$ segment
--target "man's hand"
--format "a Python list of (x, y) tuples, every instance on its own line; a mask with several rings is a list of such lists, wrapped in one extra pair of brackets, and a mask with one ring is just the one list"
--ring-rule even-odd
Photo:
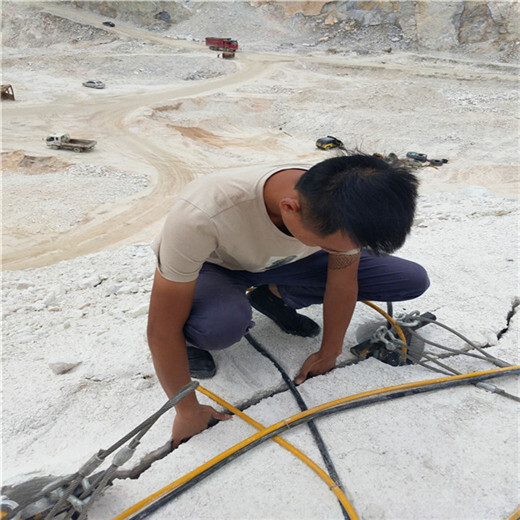
[(304, 382), (308, 376), (321, 375), (326, 373), (335, 367), (337, 357), (341, 354), (345, 333), (350, 322), (357, 298), (358, 292), (357, 274), (360, 258), (360, 249), (354, 250), (355, 244), (353, 243), (352, 251), (347, 254), (329, 254), (326, 287), (323, 306), (323, 331), (321, 347), (319, 351), (310, 355), (305, 361), (299, 374), (295, 380), (296, 385)]
[(304, 382), (310, 374), (312, 376), (326, 374), (335, 367), (337, 355), (333, 354), (324, 354), (318, 351), (309, 356), (304, 363), (299, 374), (295, 380), (296, 385)]
[(227, 420), (231, 418), (231, 415), (219, 412), (210, 406), (204, 405), (199, 405), (193, 409), (187, 410), (180, 413), (177, 411), (172, 430), (172, 443), (173, 449), (177, 448), (181, 441), (186, 440), (206, 429), (209, 425), (211, 419), (222, 420)]

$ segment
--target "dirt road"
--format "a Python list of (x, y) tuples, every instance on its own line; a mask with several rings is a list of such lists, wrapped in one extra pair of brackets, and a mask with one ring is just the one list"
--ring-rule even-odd
[[(316, 151), (299, 137), (290, 126), (282, 127), (284, 121), (315, 134), (320, 120), (337, 120), (338, 127), (347, 129), (353, 120), (351, 135), (374, 135), (374, 124), (382, 128), (388, 123), (387, 133), (403, 132), (404, 139), (423, 134), (425, 143), (430, 141), (439, 127), (447, 127), (438, 135), (459, 150), (480, 144), (467, 128), (472, 125), (493, 128), (487, 115), (475, 122), (474, 114), (463, 114), (455, 129), (438, 92), (446, 93), (458, 103), (487, 103), (486, 92), (495, 92), (494, 83), (506, 86), (515, 81), (516, 67), (505, 64), (476, 64), (468, 60), (417, 57), (376, 59), (362, 56), (308, 55), (288, 55), (241, 52), (234, 62), (235, 71), (220, 77), (141, 89), (116, 89), (91, 93), (81, 89), (55, 93), (52, 84), (42, 82), (43, 101), (36, 96), (23, 102), (3, 105), (3, 146), (5, 151), (23, 150), (26, 154), (41, 155), (45, 153), (70, 161), (108, 165), (149, 175), (152, 181), (149, 188), (94, 210), (72, 229), (58, 233), (34, 234), (19, 232), (3, 235), (3, 269), (11, 270), (42, 266), (128, 243), (148, 240), (157, 232), (179, 189), (198, 174), (199, 155), (213, 167), (228, 166), (226, 158), (239, 146), (243, 147), (246, 159), (259, 162), (284, 156), (281, 149), (303, 149), (298, 157), (311, 157)], [(432, 185), (438, 186), (447, 180), (455, 185), (471, 175), (485, 184), (506, 184), (509, 191), (518, 189), (514, 166), (501, 162), (501, 155), (484, 155), (477, 169), (469, 162), (455, 173), (446, 168), (441, 172), (429, 175)], [(159, 127), (140, 128), (133, 116), (159, 104), (169, 109), (189, 101), (205, 105), (205, 110), (182, 116), (191, 118), (189, 125), (166, 121), (166, 126), (179, 133), (176, 141)], [(93, 137), (99, 142), (93, 153), (82, 155), (44, 149), (42, 139), (51, 128), (74, 128), (77, 137)], [(150, 41), (194, 54), (207, 52), (203, 44), (168, 38), (118, 22), (116, 26), (105, 30), (139, 41)], [(99, 29), (104, 18), (81, 10), (48, 5), (44, 11)], [(215, 137), (207, 128), (201, 129), (199, 117), (204, 117), (206, 124), (217, 128), (227, 117), (230, 138)], [(244, 131), (241, 121), (252, 112), (258, 112), (257, 129)], [(34, 193), (19, 193), (13, 206), (22, 204)], [(206, 159), (208, 144), (225, 150)], [(482, 85), (483, 92), (467, 93), (467, 85)], [(395, 128), (395, 114), (411, 114)], [(498, 104), (508, 100), (507, 95), (499, 93), (496, 97)], [(187, 149), (182, 138), (191, 139), (193, 146)], [(498, 113), (495, 126), (504, 126)], [(222, 99), (229, 104), (214, 108)], [(418, 82), (411, 91), (412, 77)], [(223, 148), (220, 143), (237, 143)], [(107, 55), (106, 60), (119, 58)], [(460, 137), (463, 131), (469, 136)]]
[[(157, 229), (158, 224), (168, 211), (176, 194), (185, 183), (192, 179), (195, 173), (182, 155), (168, 152), (158, 146), (155, 137), (136, 133), (124, 123), (126, 116), (140, 107), (161, 103), (173, 103), (181, 99), (207, 95), (251, 81), (267, 70), (271, 64), (250, 60), (245, 57), (240, 60), (237, 72), (224, 77), (195, 83), (188, 86), (163, 89), (149, 93), (135, 93), (107, 95), (100, 104), (99, 99), (78, 103), (77, 98), (74, 94), (41, 104), (32, 102), (21, 106), (14, 104), (3, 106), (4, 128), (8, 128), (3, 141), (4, 150), (23, 148), (30, 153), (41, 153), (41, 145), (38, 149), (33, 144), (40, 142), (49, 127), (57, 126), (57, 120), (73, 120), (77, 129), (94, 129), (99, 143), (96, 150), (96, 162), (104, 164), (119, 164), (122, 157), (126, 165), (132, 164), (134, 170), (144, 171), (153, 176), (153, 188), (112, 205), (110, 211), (104, 210), (70, 231), (46, 237), (29, 237), (24, 240), (18, 239), (14, 247), (6, 239), (3, 250), (3, 269), (22, 269), (30, 267), (39, 267), (105, 249), (116, 244), (121, 244), (142, 232), (146, 233), (149, 227)], [(116, 30), (128, 36), (162, 42), (170, 46), (201, 49), (199, 44), (162, 38), (145, 31), (119, 25)], [(64, 8), (53, 7), (45, 10), (80, 22), (98, 25), (101, 19), (93, 15)], [(85, 162), (92, 160), (89, 155), (74, 158)]]

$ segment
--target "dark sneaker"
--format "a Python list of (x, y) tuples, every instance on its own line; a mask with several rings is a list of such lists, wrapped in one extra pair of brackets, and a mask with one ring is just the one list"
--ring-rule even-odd
[(317, 336), (320, 332), (320, 326), (311, 319), (306, 316), (298, 314), (295, 310), (285, 305), (282, 299), (274, 295), (269, 289), (267, 285), (262, 285), (254, 289), (246, 295), (252, 307), (261, 313), (267, 316), (271, 319), (286, 333), (303, 337), (312, 337)]
[(213, 377), (216, 372), (216, 365), (210, 352), (192, 347), (188, 346), (187, 349), (189, 365), (190, 375), (195, 378), (200, 379), (205, 379)]

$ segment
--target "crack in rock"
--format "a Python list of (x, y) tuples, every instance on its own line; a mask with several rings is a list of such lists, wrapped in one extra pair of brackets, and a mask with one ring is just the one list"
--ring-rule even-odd
[(520, 298), (516, 297), (515, 298), (512, 303), (512, 307), (510, 311), (508, 313), (506, 317), (506, 325), (497, 335), (497, 339), (500, 340), (506, 332), (508, 332), (511, 320), (516, 313), (517, 309), (520, 304)]
[[(119, 470), (110, 481), (111, 485), (115, 480), (132, 479), (137, 479), (156, 462), (171, 454), (173, 451), (170, 439), (166, 444), (150, 452), (142, 457), (138, 464), (131, 468), (126, 470)], [(285, 383), (281, 382), (279, 386), (258, 393), (249, 399), (236, 403), (234, 406), (242, 412), (266, 399), (288, 391), (288, 387)], [(511, 320), (516, 313), (517, 309), (520, 305), (520, 298), (515, 298), (512, 303), (512, 306), (506, 317), (506, 326), (496, 335), (499, 341), (509, 329)], [(435, 356), (440, 359), (455, 357), (474, 350), (469, 345), (461, 349), (459, 353), (453, 352), (445, 352), (439, 353)], [(338, 363), (337, 368), (342, 368), (360, 363), (363, 359), (354, 358)], [(216, 425), (220, 421), (214, 421), (208, 427), (208, 429)], [(494, 345), (488, 344), (480, 348), (489, 348)]]

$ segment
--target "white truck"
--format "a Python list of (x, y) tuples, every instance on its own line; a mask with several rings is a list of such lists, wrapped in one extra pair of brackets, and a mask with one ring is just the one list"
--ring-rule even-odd
[(75, 152), (81, 152), (92, 149), (96, 145), (97, 141), (93, 140), (75, 139), (70, 138), (69, 134), (52, 134), (47, 137), (45, 141), (47, 146), (53, 149), (67, 149), (72, 150)]

